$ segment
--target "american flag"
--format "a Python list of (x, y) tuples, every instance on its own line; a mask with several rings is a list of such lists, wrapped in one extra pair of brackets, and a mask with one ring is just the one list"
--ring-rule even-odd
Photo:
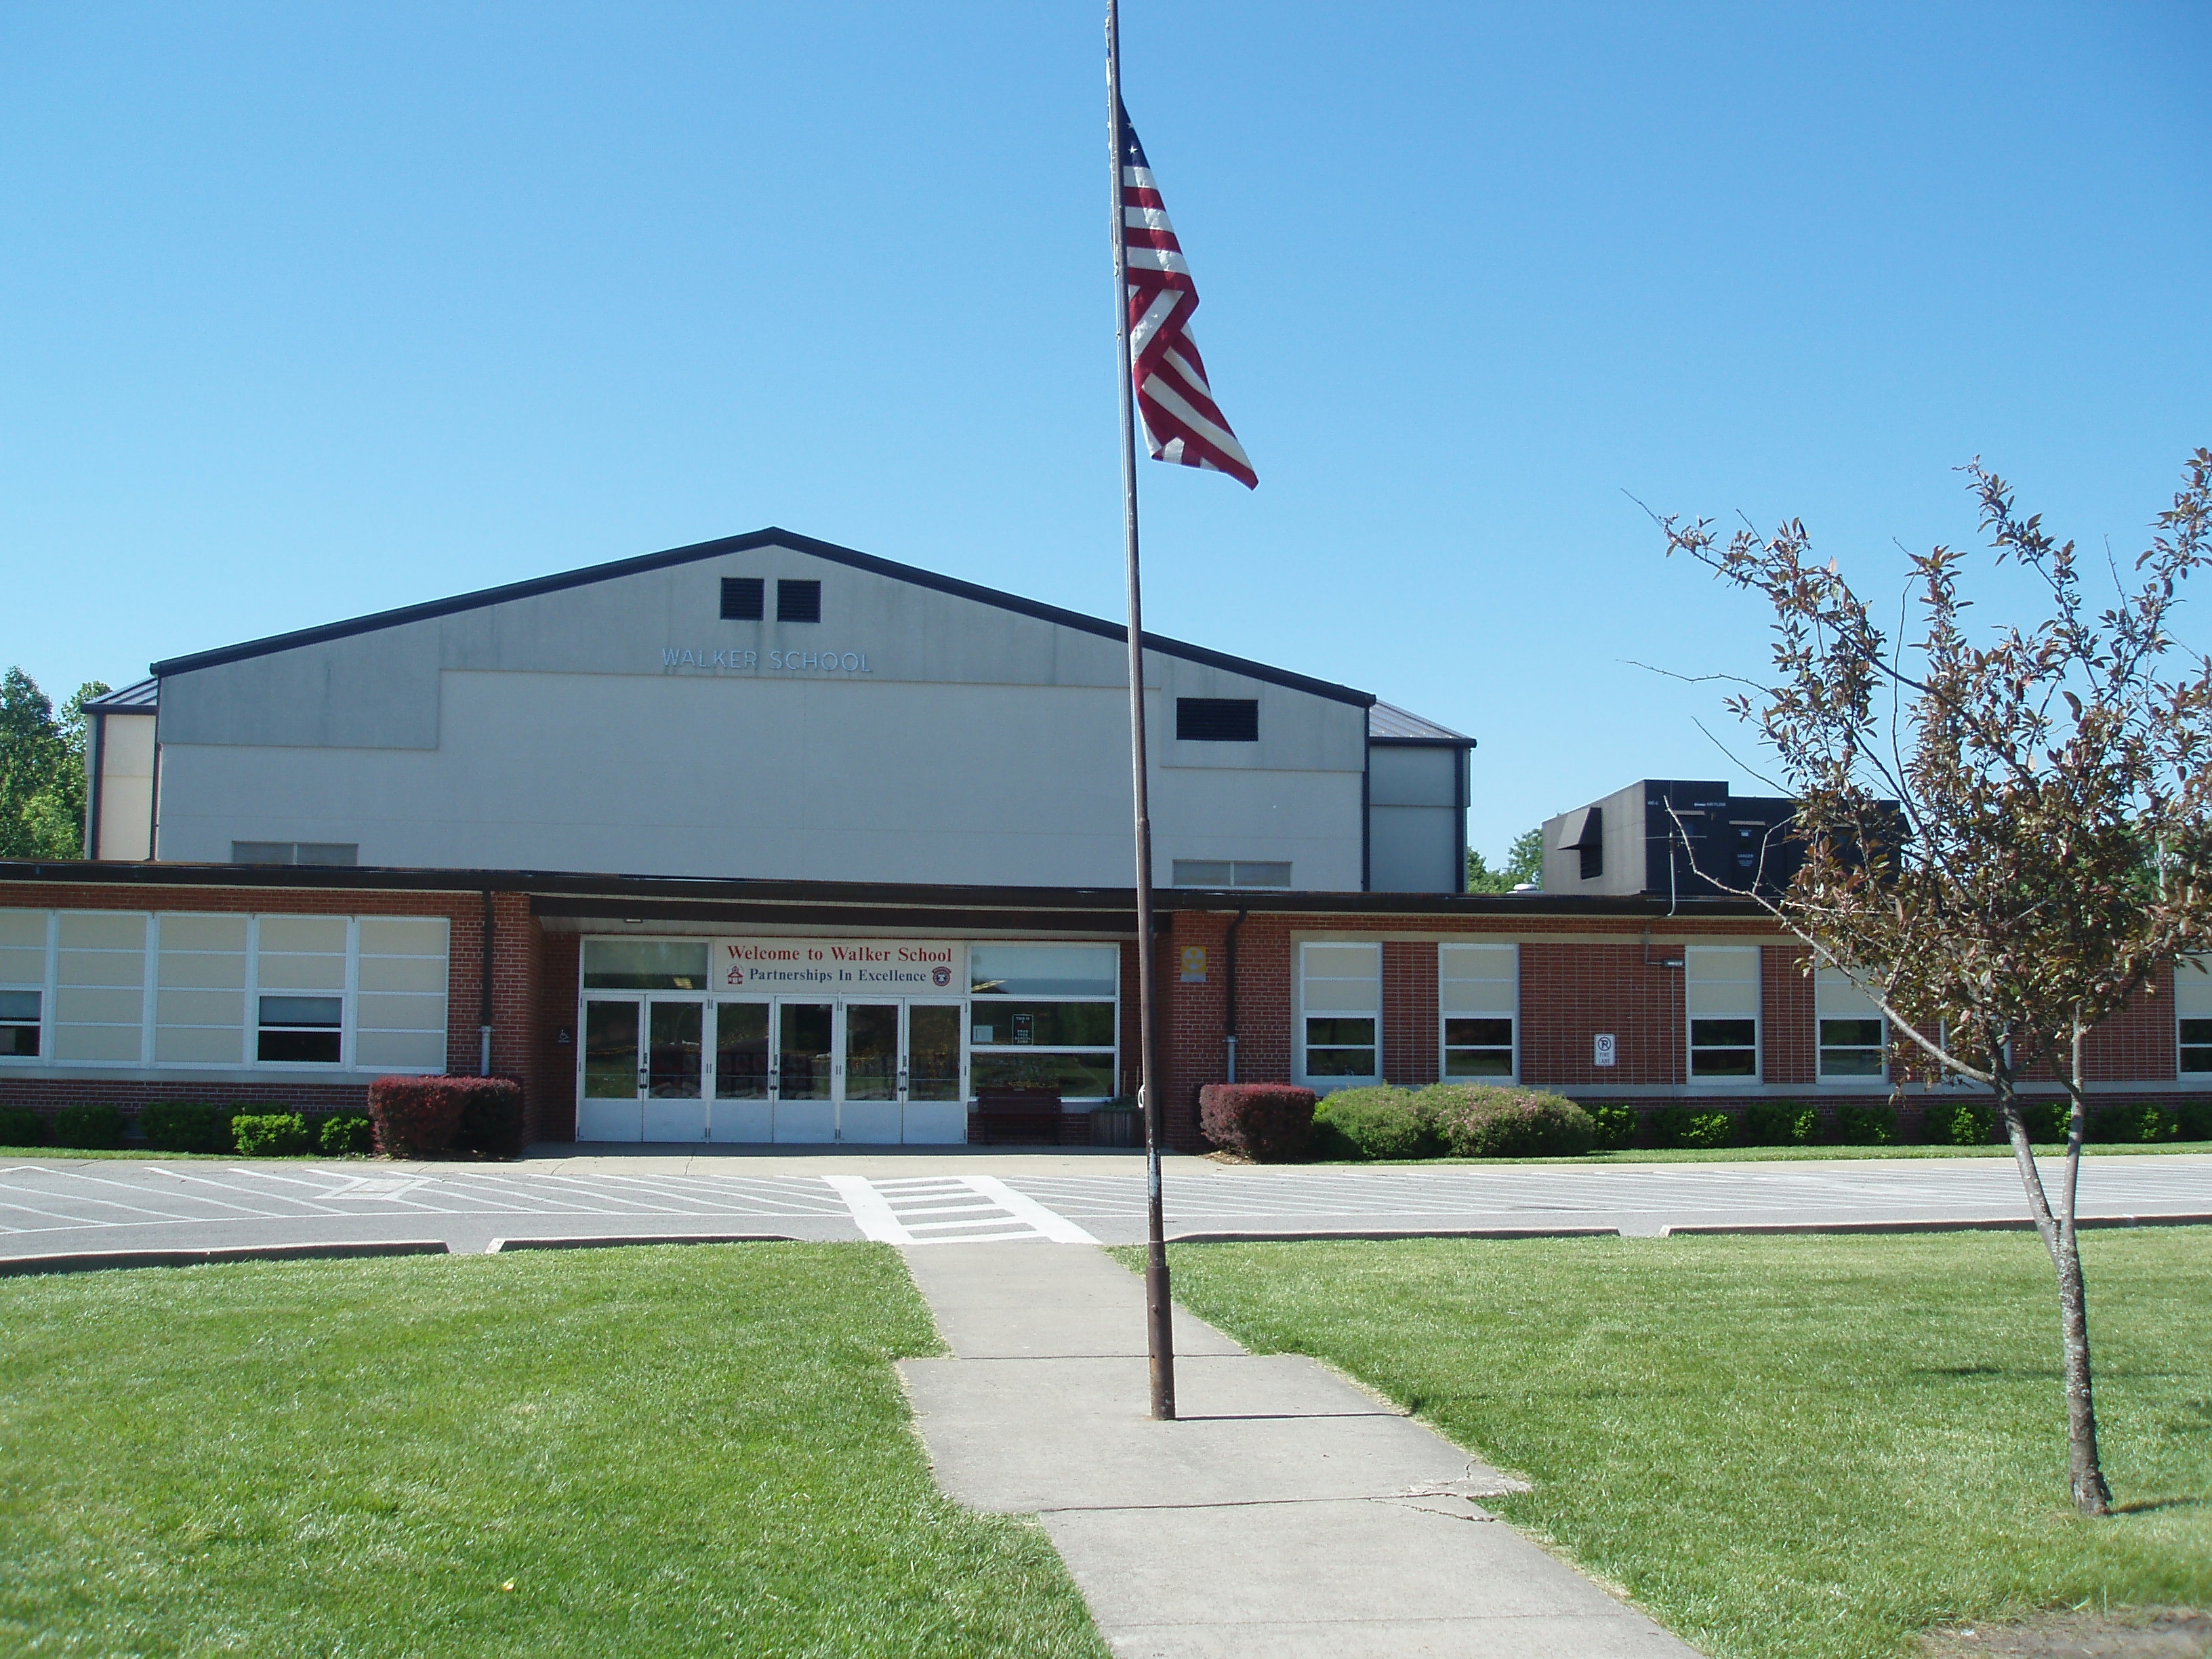
[(1122, 108), (1120, 118), (1124, 240), (1133, 383), (1151, 453), (1158, 459), (1225, 473), (1255, 488), (1257, 474), (1214, 400), (1188, 324), (1200, 300), (1139, 137)]

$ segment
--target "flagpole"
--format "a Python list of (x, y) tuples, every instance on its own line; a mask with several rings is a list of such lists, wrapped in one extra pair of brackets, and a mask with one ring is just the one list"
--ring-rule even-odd
[(1155, 988), (1152, 842), (1149, 813), (1133, 392), (1124, 210), (1117, 0), (1108, 0), (1106, 17), (1109, 132), (1124, 511), (1138, 967), (1139, 1103), (1145, 1127), (1147, 1194), (1147, 1255), (1146, 1277), (1152, 1416), (1163, 1421), (1176, 1418), (1170, 1288), (1164, 1247), (1161, 1170), (1161, 1108), (1157, 1091), (1152, 1001)]

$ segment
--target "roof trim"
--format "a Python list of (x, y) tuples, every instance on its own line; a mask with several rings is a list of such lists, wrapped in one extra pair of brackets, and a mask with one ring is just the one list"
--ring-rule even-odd
[[(1127, 644), (1127, 626), (769, 526), (759, 531), (489, 588), (153, 663), (149, 672), (159, 678), (732, 554), (779, 547)], [(1146, 649), (1365, 708), (1376, 703), (1375, 695), (1147, 632), (1143, 636)]]
[[(842, 906), (910, 912), (918, 924), (945, 910), (976, 912), (1012, 909), (1101, 921), (1134, 913), (1134, 890), (785, 880), (748, 878), (672, 878), (550, 871), (386, 868), (372, 866), (264, 866), (128, 862), (0, 860), (0, 886), (10, 883), (98, 885), (458, 892), (525, 892), (538, 897), (610, 898), (652, 908), (655, 902), (787, 905), (817, 910)], [(1317, 915), (1474, 915), (1539, 916), (1765, 916), (1762, 907), (1746, 899), (1633, 895), (1589, 896), (1536, 892), (1508, 895), (1170, 888), (1156, 889), (1153, 902), (1160, 910), (1302, 912)]]
[(1454, 747), (1471, 750), (1478, 746), (1476, 739), (1457, 732), (1405, 708), (1378, 700), (1369, 709), (1369, 742), (1380, 745)]
[(121, 713), (152, 714), (156, 712), (158, 706), (159, 678), (148, 678), (89, 700), (82, 706), (87, 711), (103, 714)]

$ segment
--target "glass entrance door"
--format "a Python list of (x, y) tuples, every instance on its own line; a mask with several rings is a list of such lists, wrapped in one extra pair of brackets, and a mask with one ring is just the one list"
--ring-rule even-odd
[(847, 1144), (898, 1144), (902, 1138), (901, 1070), (901, 1007), (897, 1003), (875, 1004), (848, 1002), (843, 1004), (842, 1085), (837, 1139)]
[(956, 1003), (908, 1005), (906, 1066), (907, 1091), (902, 1138), (908, 1144), (955, 1145), (965, 1142), (967, 1121), (966, 1094), (962, 1074), (963, 1005)]
[(783, 1001), (777, 1005), (773, 1139), (781, 1144), (830, 1144), (836, 1139), (835, 1004)]
[(694, 1000), (669, 1000), (655, 996), (647, 999), (646, 1088), (642, 1108), (642, 1139), (648, 1142), (698, 1141), (706, 1138), (708, 1121), (705, 1092), (704, 1004)]
[(580, 1140), (638, 1141), (644, 1137), (641, 1097), (644, 1083), (641, 1043), (641, 1005), (640, 998), (591, 998), (585, 1000), (581, 1054), (581, 1085), (578, 1105), (576, 1134)]
[(716, 1142), (764, 1143), (772, 1139), (770, 1004), (766, 1001), (723, 1001), (716, 1004), (714, 1050), (714, 1097), (709, 1116), (709, 1139)]

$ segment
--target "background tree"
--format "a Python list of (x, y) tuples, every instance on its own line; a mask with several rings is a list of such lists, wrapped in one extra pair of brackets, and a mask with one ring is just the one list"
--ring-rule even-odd
[(1510, 845), (1504, 867), (1497, 871), (1490, 870), (1481, 852), (1470, 846), (1467, 850), (1467, 891), (1483, 893), (1506, 893), (1523, 884), (1541, 887), (1542, 840), (1540, 826), (1517, 836)]
[[(1996, 565), (2015, 563), (2039, 577), (2048, 611), (2033, 624), (1970, 629), (1960, 584), (1968, 556), (1944, 546), (1912, 558), (1917, 640), (1892, 641), (1832, 562), (1816, 563), (1802, 523), (1718, 539), (1706, 520), (1662, 520), (1669, 545), (1771, 605), (1773, 681), (1729, 698), (1731, 711), (1758, 726), (1796, 798), (1808, 859), (1781, 897), (1759, 901), (1824, 964), (1856, 978), (1888, 1019), (1892, 1043), (1917, 1051), (1922, 1067), (1990, 1088), (2057, 1281), (2073, 1501), (2085, 1513), (2106, 1514), (2111, 1495), (2100, 1463), (2075, 1202), (2087, 1104), (2082, 1070), (2083, 1034), (2154, 987), (2158, 967), (2212, 942), (2212, 661), (2179, 647), (2168, 631), (2182, 583), (2205, 562), (2212, 529), (2212, 451), (2199, 450), (2130, 574), (2106, 561), (2113, 597), (2093, 616), (2072, 542), (2057, 543), (1978, 461), (1967, 471)], [(2023, 1081), (2063, 1086), (2071, 1107), (2063, 1177), (2054, 1206), (2033, 1156), (2018, 1092)]]
[(73, 859), (82, 857), (87, 797), (85, 702), (106, 693), (108, 687), (94, 681), (80, 687), (57, 719), (50, 699), (20, 667), (10, 667), (0, 679), (0, 857), (38, 860)]

